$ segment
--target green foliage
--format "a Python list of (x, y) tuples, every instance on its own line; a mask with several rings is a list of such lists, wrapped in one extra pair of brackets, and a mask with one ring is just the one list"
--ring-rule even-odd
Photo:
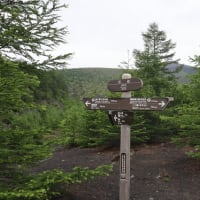
[[(165, 32), (160, 30), (156, 23), (151, 23), (146, 32), (142, 33), (144, 44), (144, 50), (133, 50), (133, 56), (135, 59), (135, 65), (137, 69), (132, 72), (133, 76), (141, 78), (143, 81), (143, 87), (140, 91), (134, 92), (134, 96), (139, 97), (163, 97), (170, 96), (174, 97), (176, 93), (177, 89), (177, 83), (175, 75), (176, 71), (173, 72), (168, 70), (167, 65), (174, 62), (173, 58), (175, 54), (173, 51), (176, 45), (170, 40), (168, 40)], [(144, 141), (153, 142), (162, 140), (163, 136), (169, 135), (171, 131), (168, 123), (165, 124), (161, 123), (161, 113), (157, 112), (146, 112), (138, 112), (137, 117), (141, 118), (143, 122), (143, 126), (146, 130), (142, 130), (141, 133), (144, 137)], [(164, 114), (170, 116), (171, 114), (169, 111)]]
[(196, 147), (196, 150), (194, 151), (189, 152), (188, 155), (194, 158), (200, 158), (199, 150), (200, 140), (200, 134), (199, 136), (200, 129), (200, 125), (199, 113), (200, 109), (199, 102), (199, 95), (200, 81), (199, 83), (200, 75), (199, 70), (197, 70), (197, 73), (192, 76), (191, 75), (190, 83), (179, 88), (180, 91), (179, 94), (182, 94), (182, 98), (179, 104), (174, 111), (175, 115), (174, 119), (176, 122), (178, 126), (178, 133), (179, 134), (174, 137), (173, 137), (172, 141), (180, 145), (190, 145)]
[(61, 131), (62, 138), (61, 139), (61, 144), (69, 147), (76, 146), (81, 146), (80, 139), (82, 131), (83, 132), (85, 124), (85, 121), (84, 116), (85, 110), (82, 102), (80, 102), (72, 100), (68, 100), (68, 102), (66, 106), (65, 105), (65, 109), (64, 113), (65, 113), (64, 117), (60, 120), (59, 125), (59, 131)]
[[(23, 187), (18, 192), (14, 192), (24, 180), (27, 175), (27, 167), (51, 155), (52, 149), (52, 136), (50, 130), (53, 126), (46, 127), (50, 120), (48, 119), (43, 110), (38, 108), (34, 101), (33, 95), (40, 83), (38, 77), (42, 80), (37, 73), (33, 74), (33, 70), (38, 66), (49, 67), (62, 65), (65, 63), (62, 59), (68, 58), (69, 53), (55, 58), (51, 56), (50, 51), (59, 44), (63, 42), (64, 33), (66, 33), (66, 28), (56, 28), (56, 24), (59, 17), (56, 13), (63, 7), (57, 0), (45, 1), (10, 1), (4, 0), (0, 2), (0, 33), (1, 35), (0, 42), (0, 128), (1, 132), (0, 137), (0, 176), (1, 188), (10, 188), (10, 196), (5, 192), (1, 193), (3, 199), (28, 199), (33, 196), (32, 192), (24, 191)], [(41, 189), (35, 192), (39, 197), (45, 192)], [(42, 62), (35, 61), (34, 57), (42, 56)], [(23, 61), (27, 61), (33, 65), (28, 64)], [(55, 83), (52, 78), (51, 83)], [(45, 116), (46, 121), (43, 122)], [(31, 199), (37, 199), (35, 197)], [(20, 59), (20, 61), (15, 60)]]
[(146, 143), (150, 140), (150, 136), (146, 127), (145, 122), (144, 116), (139, 113), (135, 112), (134, 115), (133, 124), (131, 126), (131, 143), (134, 145), (138, 145)]
[(199, 67), (200, 63), (200, 56), (198, 55), (194, 55), (193, 58), (190, 58), (191, 62), (194, 63), (196, 67)]
[[(1, 75), (0, 84), (0, 105), (1, 103), (0, 112), (0, 125), (1, 129), (0, 140), (0, 160), (1, 176), (5, 176), (10, 173), (11, 174), (17, 171), (21, 171), (25, 163), (30, 163), (31, 159), (36, 160), (38, 157), (38, 151), (41, 150), (41, 155), (43, 158), (43, 152), (46, 148), (42, 149), (39, 143), (38, 134), (38, 129), (34, 128), (30, 130), (24, 128), (15, 123), (18, 114), (27, 109), (31, 109), (33, 106), (32, 89), (36, 87), (39, 83), (37, 78), (21, 71), (19, 68), (18, 64), (12, 62), (4, 59), (0, 56), (0, 77)], [(38, 148), (35, 149), (38, 143)]]
[(36, 190), (34, 191), (30, 191), (22, 189), (20, 190), (12, 191), (8, 191), (0, 192), (0, 199), (3, 200), (48, 200), (48, 195), (47, 195), (45, 190), (43, 189)]
[(100, 68), (82, 68), (78, 69), (69, 69), (61, 73), (65, 73), (65, 77), (67, 81), (67, 86), (69, 93), (70, 96), (77, 99), (78, 100), (82, 99), (84, 97), (103, 96), (107, 95), (107, 83), (111, 80), (115, 79), (119, 79), (123, 71), (118, 69)]
[(177, 107), (176, 111), (177, 113), (176, 118), (176, 122), (178, 126), (179, 124), (179, 132), (178, 137), (175, 137), (174, 140), (175, 141), (181, 144), (181, 143), (185, 145), (186, 144), (192, 145), (192, 146), (200, 144), (200, 139), (199, 132), (200, 128), (199, 109), (199, 104), (193, 103), (189, 104), (184, 104), (179, 107)]
[[(195, 159), (196, 159), (200, 160), (200, 145), (197, 145), (193, 147), (196, 148), (192, 151), (187, 152), (187, 155)], [(199, 143), (200, 143), (200, 142), (199, 141)]]
[(51, 199), (54, 197), (60, 196), (62, 192), (62, 188), (67, 187), (67, 185), (69, 185), (77, 183), (81, 183), (85, 181), (92, 180), (96, 177), (99, 176), (108, 176), (109, 174), (112, 170), (113, 166), (111, 165), (103, 165), (93, 169), (83, 168), (79, 167), (75, 167), (72, 172), (67, 173), (61, 170), (57, 170), (46, 171), (36, 175), (36, 176), (29, 177), (29, 180), (25, 183), (11, 190), (10, 188), (6, 188), (3, 192), (0, 192), (0, 199), (5, 200), (40, 200), (46, 200)]
[[(76, 128), (78, 122), (79, 126), (84, 121), (83, 118), (78, 118), (81, 111), (77, 106), (71, 107), (72, 102), (65, 103), (68, 96), (67, 83), (63, 75), (63, 71), (51, 70), (47, 69), (54, 66), (59, 67), (63, 66), (66, 62), (64, 59), (68, 58), (71, 54), (62, 55), (55, 57), (51, 56), (50, 51), (58, 45), (64, 42), (64, 37), (66, 33), (66, 28), (57, 28), (56, 25), (59, 18), (58, 11), (65, 6), (60, 4), (58, 0), (40, 1), (10, 1), (4, 0), (0, 2), (0, 32), (1, 36), (0, 41), (0, 112), (0, 186), (0, 199), (7, 200), (28, 199), (32, 200), (39, 199), (48, 199), (61, 194), (59, 189), (64, 184), (81, 183), (79, 182), (90, 180), (100, 175), (107, 175), (111, 170), (112, 166), (101, 166), (93, 170), (86, 168), (83, 169), (78, 167), (71, 173), (66, 173), (60, 170), (48, 171), (31, 177), (29, 167), (46, 158), (51, 156), (55, 144), (61, 140), (62, 132), (66, 131), (66, 134), (72, 134), (73, 138), (80, 130)], [(67, 112), (67, 117), (64, 122), (64, 116)], [(37, 56), (41, 61), (36, 61)], [(41, 70), (41, 68), (45, 68), (46, 70)]]
[(56, 127), (62, 116), (58, 111), (59, 109), (55, 107), (40, 107), (40, 110), (33, 104), (32, 91), (38, 84), (39, 82), (36, 77), (25, 73), (20, 70), (17, 64), (2, 59), (0, 71), (1, 73), (1, 93), (0, 100), (1, 104), (0, 113), (0, 125), (1, 129), (0, 140), (0, 150), (1, 176), (6, 178), (9, 173), (11, 177), (23, 171), (25, 167), (37, 161), (45, 158), (51, 155), (51, 148), (50, 141), (57, 136), (50, 135), (51, 129)]
[(193, 100), (194, 101), (198, 101), (200, 98), (200, 78), (199, 80), (200, 76), (200, 70), (198, 67), (196, 73), (192, 76), (190, 78), (190, 85), (189, 89), (191, 90), (190, 93)]
[[(160, 61), (162, 63), (164, 63), (171, 62), (173, 57), (175, 54), (175, 53), (171, 51), (175, 48), (175, 43), (171, 43), (173, 42), (171, 40), (167, 40), (167, 37), (165, 32), (158, 29), (160, 28), (158, 26), (155, 22), (150, 24), (147, 30), (147, 32), (142, 33), (143, 38), (144, 42), (144, 52), (149, 58), (147, 65), (148, 63), (148, 65), (152, 63), (153, 62), (155, 58), (154, 56), (157, 56), (158, 60), (156, 61)], [(142, 62), (146, 60), (141, 59)]]
[(68, 89), (67, 84), (68, 86), (67, 80), (65, 76), (66, 72), (66, 70), (59, 70), (51, 69), (47, 70), (41, 69), (36, 68), (34, 65), (31, 65), (25, 62), (21, 63), (19, 63), (19, 66), (22, 71), (31, 75), (34, 76), (38, 77), (40, 83), (37, 89), (33, 90), (33, 93), (35, 101), (40, 103), (42, 102), (46, 102), (55, 104), (57, 100), (58, 101), (61, 102), (68, 97)]
[[(34, 64), (43, 67), (53, 67), (51, 66), (62, 67), (66, 63), (65, 59), (69, 57), (71, 54), (60, 55), (55, 57), (52, 56), (50, 52), (51, 51), (60, 44), (64, 42), (64, 37), (67, 32), (66, 27), (57, 28), (57, 23), (60, 19), (58, 12), (63, 8), (67, 6), (61, 5), (58, 0), (37, 0), (33, 1), (29, 0), (25, 2), (26, 1), (16, 1), (18, 0), (11, 1), (5, 0), (1, 0), (0, 5), (0, 36), (1, 34), (0, 43), (0, 51), (3, 56), (5, 56), (11, 60), (16, 61), (16, 57)], [(42, 62), (34, 60), (39, 56), (43, 61)]]
[(112, 126), (109, 120), (108, 115), (106, 112), (98, 111), (92, 111), (90, 110), (86, 112), (84, 117), (85, 121), (85, 129), (82, 135), (85, 138), (89, 138), (84, 142), (88, 145), (86, 146), (90, 146), (109, 145), (114, 145), (119, 144), (119, 130), (117, 126)]
[[(35, 75), (29, 74), (21, 70), (18, 63), (14, 63), (0, 57), (0, 101), (1, 105), (0, 110), (0, 128), (1, 132), (0, 137), (0, 180), (4, 180), (0, 188), (9, 187), (15, 187), (22, 182), (24, 175), (26, 175), (26, 168), (31, 165), (47, 157), (51, 156), (53, 144), (55, 144), (51, 141), (57, 137), (51, 134), (51, 129), (56, 127), (56, 123), (59, 121), (61, 116), (55, 107), (38, 106), (34, 103), (33, 92), (39, 84), (39, 81)], [(21, 197), (20, 193), (13, 194), (11, 190), (11, 196), (14, 195), (20, 199)], [(37, 193), (39, 197), (42, 190), (38, 190)], [(24, 193), (22, 188), (22, 195)], [(26, 192), (25, 196), (28, 195)]]
[[(71, 107), (73, 111), (77, 111), (70, 115), (70, 119), (68, 117), (69, 112), (66, 112), (66, 117), (61, 122), (61, 130), (64, 131), (63, 138), (62, 140), (65, 145), (70, 146), (94, 147), (97, 146), (119, 146), (120, 142), (120, 126), (112, 126), (109, 120), (108, 113), (106, 112), (99, 111), (87, 110), (82, 106), (77, 103), (76, 105), (80, 109), (74, 109), (75, 104)], [(132, 126), (131, 142), (134, 144), (141, 144), (150, 141), (150, 136), (145, 126), (145, 121), (142, 115), (137, 114), (134, 118), (134, 122)], [(73, 119), (70, 124), (70, 121), (66, 122), (71, 119)], [(80, 127), (75, 125), (80, 124)]]
[(38, 86), (39, 82), (36, 76), (33, 76), (23, 72), (19, 69), (19, 65), (8, 60), (4, 59), (0, 56), (0, 105), (1, 103), (0, 112), (1, 116), (4, 112), (4, 115), (7, 114), (12, 111), (19, 111), (25, 108), (26, 107), (30, 107), (33, 99), (32, 98), (32, 89)]
[(146, 33), (142, 34), (144, 42), (144, 50), (142, 51), (138, 50), (134, 50), (133, 55), (135, 59), (135, 65), (138, 69), (137, 74), (144, 82), (144, 88), (147, 84), (151, 86), (154, 92), (153, 95), (158, 96), (164, 95), (168, 90), (172, 91), (172, 90), (176, 85), (176, 79), (174, 73), (176, 72), (172, 72), (167, 69), (167, 64), (175, 62), (172, 57), (176, 54), (172, 52), (175, 47), (175, 45), (171, 40), (167, 40), (166, 33), (163, 31), (159, 30), (157, 23), (151, 23)]
[(39, 160), (43, 159), (51, 155), (50, 151), (51, 147), (48, 143), (47, 137), (47, 133), (43, 130), (39, 129), (24, 130), (19, 128), (9, 128), (1, 131), (1, 135), (0, 137), (1, 141), (0, 148), (0, 177), (2, 177), (6, 178), (8, 183), (12, 182), (12, 178), (13, 178), (19, 174), (24, 173), (25, 167), (26, 167), (34, 163)]

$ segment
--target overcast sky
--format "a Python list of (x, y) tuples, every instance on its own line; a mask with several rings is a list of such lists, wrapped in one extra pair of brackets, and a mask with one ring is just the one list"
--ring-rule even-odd
[(62, 0), (59, 2), (68, 4), (68, 8), (61, 12), (62, 20), (62, 24), (68, 26), (69, 34), (66, 36), (67, 44), (63, 45), (59, 47), (59, 53), (73, 52), (74, 54), (73, 58), (69, 61), (69, 68), (86, 67), (117, 67), (121, 61), (128, 59), (128, 51), (131, 53), (134, 49), (143, 50), (144, 45), (141, 33), (146, 32), (150, 23), (156, 22), (161, 30), (165, 31), (167, 35), (167, 39), (171, 39), (176, 45), (175, 51), (176, 51), (175, 59), (181, 59), (180, 63), (187, 64), (191, 64), (188, 60), (189, 55), (191, 57), (196, 54), (200, 55), (200, 0)]

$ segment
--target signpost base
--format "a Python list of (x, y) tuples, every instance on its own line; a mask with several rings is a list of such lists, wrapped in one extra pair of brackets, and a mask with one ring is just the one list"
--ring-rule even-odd
[(122, 200), (129, 200), (130, 192), (130, 185), (129, 180), (124, 179), (120, 179), (120, 186), (119, 199)]

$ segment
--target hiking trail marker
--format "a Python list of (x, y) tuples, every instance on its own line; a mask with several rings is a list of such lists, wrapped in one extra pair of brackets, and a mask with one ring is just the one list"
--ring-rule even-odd
[(121, 125), (126, 124), (131, 125), (132, 123), (133, 117), (132, 112), (122, 111), (109, 111), (109, 114), (108, 114), (112, 125)]
[(108, 89), (113, 92), (122, 92), (121, 98), (83, 98), (83, 102), (84, 102), (87, 109), (94, 110), (103, 110), (108, 111), (108, 113), (110, 120), (113, 125), (121, 125), (120, 148), (120, 177), (119, 200), (130, 200), (130, 139), (131, 131), (130, 126), (133, 122), (132, 111), (136, 110), (139, 111), (161, 111), (165, 109), (169, 103), (169, 102), (174, 100), (173, 97), (157, 98), (137, 98), (131, 97), (131, 91), (140, 90), (143, 86), (143, 81), (138, 78), (131, 78), (130, 74), (124, 73), (121, 80), (113, 80), (109, 81), (108, 85)]
[(108, 86), (107, 86), (110, 91), (115, 92), (121, 92), (132, 91), (141, 89), (143, 85), (143, 81), (141, 79), (137, 78), (129, 78), (127, 79), (115, 80), (111, 80), (108, 84)]
[(170, 101), (170, 98), (83, 98), (83, 100), (87, 109), (96, 110), (107, 110), (124, 111), (143, 110), (151, 111), (155, 110), (159, 111), (164, 110)]

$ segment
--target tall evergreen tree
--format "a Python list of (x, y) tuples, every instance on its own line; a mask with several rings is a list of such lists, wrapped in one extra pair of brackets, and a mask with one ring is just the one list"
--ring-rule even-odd
[(175, 43), (171, 43), (173, 42), (171, 40), (167, 40), (167, 37), (165, 32), (160, 30), (159, 29), (158, 25), (155, 23), (153, 23), (149, 25), (149, 27), (146, 32), (142, 34), (144, 41), (145, 51), (149, 54), (157, 57), (160, 59), (161, 63), (167, 63), (167, 64), (173, 61), (173, 57), (175, 54), (175, 53), (171, 51), (175, 48)]
[[(185, 84), (180, 88), (180, 92), (178, 93), (182, 94), (182, 102), (178, 105), (176, 107), (175, 112), (176, 116), (171, 119), (177, 122), (176, 123), (179, 128), (178, 135), (177, 135), (173, 138), (176, 143), (183, 145), (190, 145), (195, 147), (194, 150), (189, 152), (189, 156), (200, 159), (200, 133), (199, 135), (200, 129), (200, 117), (199, 119), (200, 109), (199, 101), (200, 95), (200, 69), (198, 68), (195, 74), (190, 77), (190, 80), (189, 84)], [(195, 64), (199, 64), (196, 62), (195, 60)]]
[(200, 64), (200, 56), (196, 55), (195, 55), (193, 59), (191, 59), (194, 64), (197, 68), (196, 73), (190, 77), (190, 82), (182, 88), (182, 93), (184, 94), (183, 103), (178, 106), (177, 106), (176, 110), (177, 114), (176, 121), (180, 128), (178, 136), (175, 139), (175, 141), (184, 145), (188, 145), (195, 146), (195, 149), (188, 154), (191, 156), (200, 159), (200, 134), (199, 136), (200, 128), (200, 120), (199, 116), (200, 110), (199, 100), (200, 96), (200, 68), (198, 68)]
[(72, 55), (69, 53), (53, 57), (51, 51), (55, 48), (60, 44), (64, 42), (64, 38), (67, 33), (66, 27), (58, 28), (57, 23), (60, 19), (58, 12), (61, 8), (66, 7), (65, 5), (61, 5), (58, 0), (28, 0), (24, 1), (12, 0), (1, 0), (0, 5), (0, 54), (8, 58), (13, 61), (17, 59), (28, 61), (28, 62), (41, 67), (59, 67), (65, 65), (66, 63), (65, 59)]
[(192, 96), (193, 101), (198, 102), (200, 98), (200, 57), (199, 55), (195, 55), (193, 59), (191, 59), (192, 63), (194, 64), (196, 68), (196, 72), (190, 79), (190, 84)]
[[(169, 38), (168, 40), (165, 32), (159, 29), (158, 25), (155, 23), (151, 23), (148, 28), (146, 32), (142, 33), (144, 44), (144, 50), (139, 50), (135, 49), (133, 52), (133, 56), (135, 60), (135, 66), (138, 70), (134, 70), (135, 75), (139, 77), (143, 80), (144, 84), (144, 88), (135, 94), (141, 96), (150, 97), (155, 96), (159, 97), (168, 96), (175, 96), (177, 83), (176, 82), (176, 78), (174, 72), (169, 71), (167, 67), (170, 63), (177, 62), (174, 58), (175, 53), (174, 52), (175, 44)], [(143, 115), (143, 119), (145, 120), (144, 126), (146, 127), (147, 133), (150, 137), (150, 140), (156, 140), (162, 138), (163, 134), (167, 135), (172, 130), (169, 130), (169, 124), (165, 123), (161, 123), (162, 118), (160, 113), (156, 112), (148, 112), (141, 113), (140, 111), (137, 116)], [(170, 111), (168, 114), (170, 115)]]
[(175, 84), (175, 77), (172, 72), (171, 72), (167, 69), (167, 65), (174, 62), (177, 62), (177, 60), (173, 60), (175, 53), (174, 54), (175, 43), (172, 43), (172, 41), (167, 39), (166, 33), (163, 31), (161, 31), (156, 23), (151, 23), (148, 28), (147, 32), (143, 33), (142, 34), (144, 42), (144, 51), (136, 50), (133, 51), (133, 55), (135, 59), (135, 65), (138, 69), (139, 76), (143, 79), (145, 84), (150, 85), (151, 85), (154, 90), (154, 95), (158, 96), (162, 95), (163, 89), (164, 88), (171, 88), (171, 86)]
[[(67, 54), (56, 57), (51, 56), (51, 50), (58, 45), (64, 42), (64, 35), (66, 32), (66, 28), (56, 28), (56, 24), (59, 19), (57, 12), (65, 5), (60, 5), (58, 0), (27, 0), (23, 1), (13, 0), (1, 0), (0, 3), (0, 106), (0, 195), (0, 199), (16, 199), (36, 199), (33, 193), (27, 192), (25, 187), (20, 197), (20, 186), (25, 180), (30, 178), (26, 170), (27, 167), (49, 156), (52, 152), (50, 141), (51, 136), (44, 124), (36, 123), (34, 127), (34, 122), (38, 121), (44, 112), (43, 108), (39, 109), (33, 102), (33, 92), (38, 87), (39, 83), (38, 77), (30, 72), (32, 68), (26, 71), (21, 66), (25, 63), (34, 67), (51, 67), (63, 65), (66, 61), (63, 60), (71, 54)], [(32, 196), (31, 198), (27, 196)]]

